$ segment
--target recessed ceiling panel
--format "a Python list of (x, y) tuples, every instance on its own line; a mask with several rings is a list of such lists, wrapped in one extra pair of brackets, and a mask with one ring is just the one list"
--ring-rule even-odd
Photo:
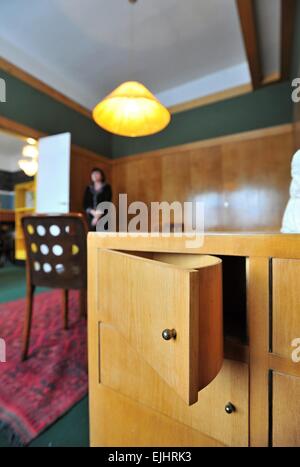
[(140, 80), (154, 92), (159, 93), (232, 67), (246, 63), (246, 59), (235, 2), (234, 0), (140, 0), (134, 6), (123, 0), (1, 0), (0, 37), (1, 55), (90, 109), (104, 96), (123, 81), (130, 79)]

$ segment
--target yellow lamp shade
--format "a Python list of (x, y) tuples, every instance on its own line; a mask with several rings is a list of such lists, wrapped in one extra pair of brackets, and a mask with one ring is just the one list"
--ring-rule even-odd
[(169, 112), (149, 90), (142, 84), (138, 82), (132, 81), (123, 83), (118, 87), (94, 108), (93, 113), (93, 117), (96, 123), (105, 130), (118, 135), (130, 137), (134, 137), (150, 135), (158, 132), (162, 130), (169, 124), (171, 117)]

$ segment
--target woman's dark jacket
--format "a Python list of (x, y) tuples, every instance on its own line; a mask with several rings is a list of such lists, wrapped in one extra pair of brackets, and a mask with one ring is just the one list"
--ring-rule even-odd
[(104, 184), (102, 188), (98, 191), (95, 190), (93, 185), (88, 186), (85, 191), (83, 203), (83, 207), (85, 212), (86, 212), (89, 224), (91, 230), (95, 230), (95, 227), (91, 226), (91, 222), (93, 217), (90, 213), (91, 210), (96, 210), (97, 206), (101, 203), (107, 201), (112, 201), (112, 192), (110, 184)]

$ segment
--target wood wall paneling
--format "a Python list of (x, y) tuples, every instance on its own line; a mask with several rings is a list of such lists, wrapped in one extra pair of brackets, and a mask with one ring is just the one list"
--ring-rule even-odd
[(79, 212), (83, 211), (83, 202), (84, 192), (86, 188), (90, 183), (90, 172), (95, 167), (101, 168), (105, 172), (108, 182), (111, 183), (112, 177), (110, 161), (100, 156), (81, 149), (77, 147), (72, 147), (71, 164), (70, 194), (70, 209), (74, 212)]
[[(118, 205), (118, 193), (128, 193), (128, 203), (138, 200), (148, 204), (152, 201), (186, 201), (194, 199), (204, 202), (205, 208), (205, 231), (255, 231), (279, 230), (284, 210), (289, 196), (290, 172), (290, 164), (295, 145), (296, 124), (269, 128), (202, 141), (127, 157), (113, 161), (76, 145), (72, 145), (71, 177), (71, 210), (81, 212), (84, 191), (90, 180), (90, 172), (93, 167), (100, 167), (106, 172), (108, 181), (112, 183), (114, 201)], [(24, 136), (41, 137), (45, 134), (0, 116), (0, 126), (6, 130), (15, 132)]]
[(115, 195), (122, 193), (126, 193), (128, 196), (128, 203), (138, 200), (148, 203), (152, 201), (160, 201), (161, 199), (162, 162), (160, 158), (149, 158), (149, 159), (145, 158), (141, 159), (133, 159), (129, 165), (125, 160), (123, 164), (115, 164), (113, 167), (113, 181), (115, 189)]
[(204, 203), (205, 228), (209, 230), (218, 230), (225, 224), (224, 215), (224, 194), (222, 188), (223, 184), (222, 153), (221, 146), (215, 144), (215, 146), (203, 148), (199, 150), (190, 151), (190, 191), (186, 198)]
[(223, 159), (223, 181), (224, 197), (229, 204), (225, 211), (225, 226), (237, 230), (266, 230), (270, 229), (280, 230), (281, 221), (288, 198), (288, 191), (290, 176), (290, 163), (292, 152), (292, 139), (291, 135), (284, 137), (277, 135), (269, 137), (240, 142), (239, 144), (227, 144), (222, 147)]
[(115, 202), (119, 193), (128, 193), (128, 203), (136, 200), (143, 201), (148, 204), (152, 201), (183, 201), (195, 200), (204, 202), (206, 231), (239, 231), (267, 231), (280, 229), (283, 214), (289, 196), (290, 164), (293, 151), (293, 142), (292, 125), (275, 129), (248, 133), (204, 142), (147, 153), (118, 160), (113, 163)]
[(162, 193), (161, 191), (162, 200), (169, 202), (176, 201), (183, 202), (187, 200), (190, 192), (190, 175), (189, 152), (185, 153), (184, 156), (176, 153), (176, 149), (174, 149), (174, 153), (171, 155), (167, 155), (162, 158)]

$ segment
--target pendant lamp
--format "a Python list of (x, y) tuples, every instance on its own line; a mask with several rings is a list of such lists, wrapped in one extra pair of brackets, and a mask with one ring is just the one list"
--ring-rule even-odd
[(28, 138), (27, 142), (29, 143), (28, 145), (24, 146), (22, 152), (22, 156), (25, 158), (18, 160), (18, 164), (21, 170), (23, 170), (26, 175), (28, 176), (32, 176), (36, 175), (38, 168), (38, 149), (36, 145), (37, 142), (33, 139), (32, 138)]
[(18, 161), (18, 164), (21, 170), (28, 176), (32, 176), (36, 175), (38, 168), (38, 164), (37, 160), (33, 159), (22, 159)]
[[(120, 85), (110, 94), (97, 104), (93, 111), (93, 119), (102, 128), (114, 134), (129, 137), (135, 137), (151, 135), (163, 130), (169, 123), (171, 119), (170, 113), (159, 101), (142, 83), (135, 81), (127, 81)], [(129, 0), (130, 3), (136, 3), (136, 1)]]
[(122, 84), (118, 87), (94, 108), (93, 113), (93, 118), (97, 124), (106, 130), (112, 133), (123, 136), (133, 137), (150, 135), (158, 132), (165, 128), (170, 122), (170, 113), (144, 85), (135, 81), (130, 81)]

